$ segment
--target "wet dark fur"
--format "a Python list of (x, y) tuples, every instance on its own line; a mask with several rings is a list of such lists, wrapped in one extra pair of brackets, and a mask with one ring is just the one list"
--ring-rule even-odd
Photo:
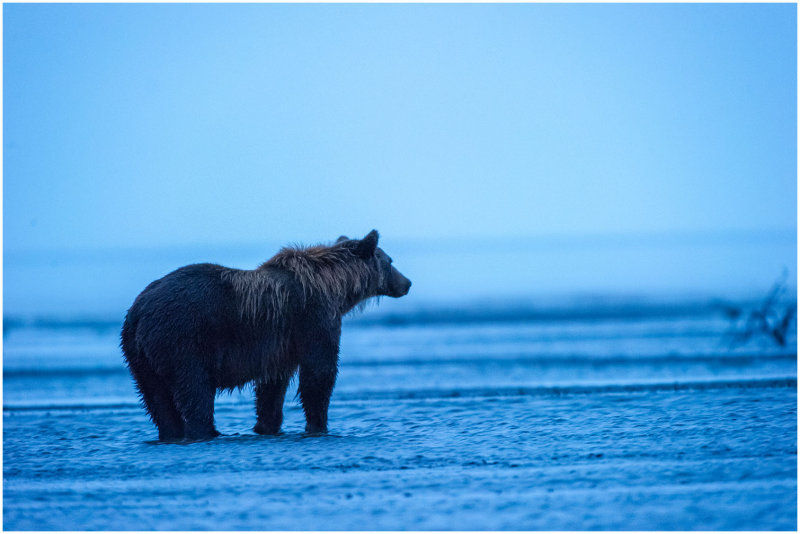
[(280, 432), (283, 402), (290, 379), (299, 368), (299, 394), (305, 412), (307, 432), (326, 432), (328, 404), (336, 379), (342, 316), (368, 298), (381, 295), (400, 297), (407, 293), (411, 283), (391, 265), (391, 259), (377, 246), (378, 234), (373, 230), (362, 241), (341, 237), (333, 246), (287, 247), (255, 270), (238, 270), (208, 263), (185, 266), (148, 285), (129, 309), (121, 333), (123, 354), (139, 390), (144, 406), (158, 428), (161, 440), (203, 439), (219, 435), (214, 426), (214, 399), (217, 391), (255, 384), (257, 423), (254, 431), (267, 435)]

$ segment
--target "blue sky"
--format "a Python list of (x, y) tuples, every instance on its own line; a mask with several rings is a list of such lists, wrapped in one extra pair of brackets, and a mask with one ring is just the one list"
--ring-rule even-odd
[(789, 229), (796, 226), (796, 6), (787, 5), (87, 5), (7, 4), (4, 8), (4, 242), (6, 251), (287, 241), (315, 242), (377, 228), (386, 236), (405, 238), (589, 235)]

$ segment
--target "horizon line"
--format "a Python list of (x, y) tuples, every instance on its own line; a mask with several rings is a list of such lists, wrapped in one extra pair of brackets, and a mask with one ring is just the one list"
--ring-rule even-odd
[[(632, 232), (607, 232), (527, 234), (442, 236), (436, 235), (391, 237), (392, 241), (400, 245), (421, 245), (426, 247), (432, 244), (443, 245), (449, 249), (448, 243), (464, 244), (471, 242), (486, 244), (494, 242), (499, 245), (518, 243), (549, 245), (603, 245), (607, 246), (644, 244), (649, 240), (662, 241), (662, 245), (676, 245), (681, 240), (705, 239), (717, 242), (749, 240), (766, 237), (772, 240), (797, 239), (797, 227), (773, 227), (767, 228), (706, 229), (694, 230), (681, 229)], [(151, 244), (115, 245), (94, 245), (82, 244), (75, 246), (60, 245), (53, 247), (9, 248), (3, 243), (2, 255), (20, 256), (59, 253), (74, 255), (80, 253), (149, 251), (163, 250), (186, 251), (202, 248), (229, 249), (255, 248), (266, 245), (275, 246), (292, 246), (300, 240), (266, 237), (262, 240), (233, 240), (225, 242), (215, 241), (191, 241)], [(305, 243), (310, 244), (333, 242), (335, 238)]]

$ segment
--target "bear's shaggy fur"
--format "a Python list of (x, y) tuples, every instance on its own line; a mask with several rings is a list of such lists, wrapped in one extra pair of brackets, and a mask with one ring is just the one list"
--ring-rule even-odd
[(327, 432), (327, 409), (337, 373), (342, 316), (368, 298), (383, 295), (399, 298), (407, 293), (412, 283), (391, 265), (391, 259), (377, 246), (378, 234), (374, 229), (362, 240), (340, 237), (332, 246), (288, 247), (254, 270), (237, 270), (209, 263), (185, 266), (148, 285), (129, 309), (121, 333), (122, 350), (145, 407), (158, 429), (160, 440), (205, 439), (219, 435), (214, 426), (214, 401), (216, 392), (255, 383), (257, 420), (255, 431), (262, 434), (280, 433), (283, 402), (290, 379), (299, 368), (299, 394), (306, 417), (306, 432)]

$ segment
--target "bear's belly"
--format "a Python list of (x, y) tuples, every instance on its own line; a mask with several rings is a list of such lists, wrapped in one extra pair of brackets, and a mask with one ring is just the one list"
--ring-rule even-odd
[(242, 387), (251, 382), (269, 381), (272, 377), (292, 375), (300, 364), (290, 357), (287, 351), (229, 350), (219, 353), (212, 374), (216, 389), (233, 389)]

